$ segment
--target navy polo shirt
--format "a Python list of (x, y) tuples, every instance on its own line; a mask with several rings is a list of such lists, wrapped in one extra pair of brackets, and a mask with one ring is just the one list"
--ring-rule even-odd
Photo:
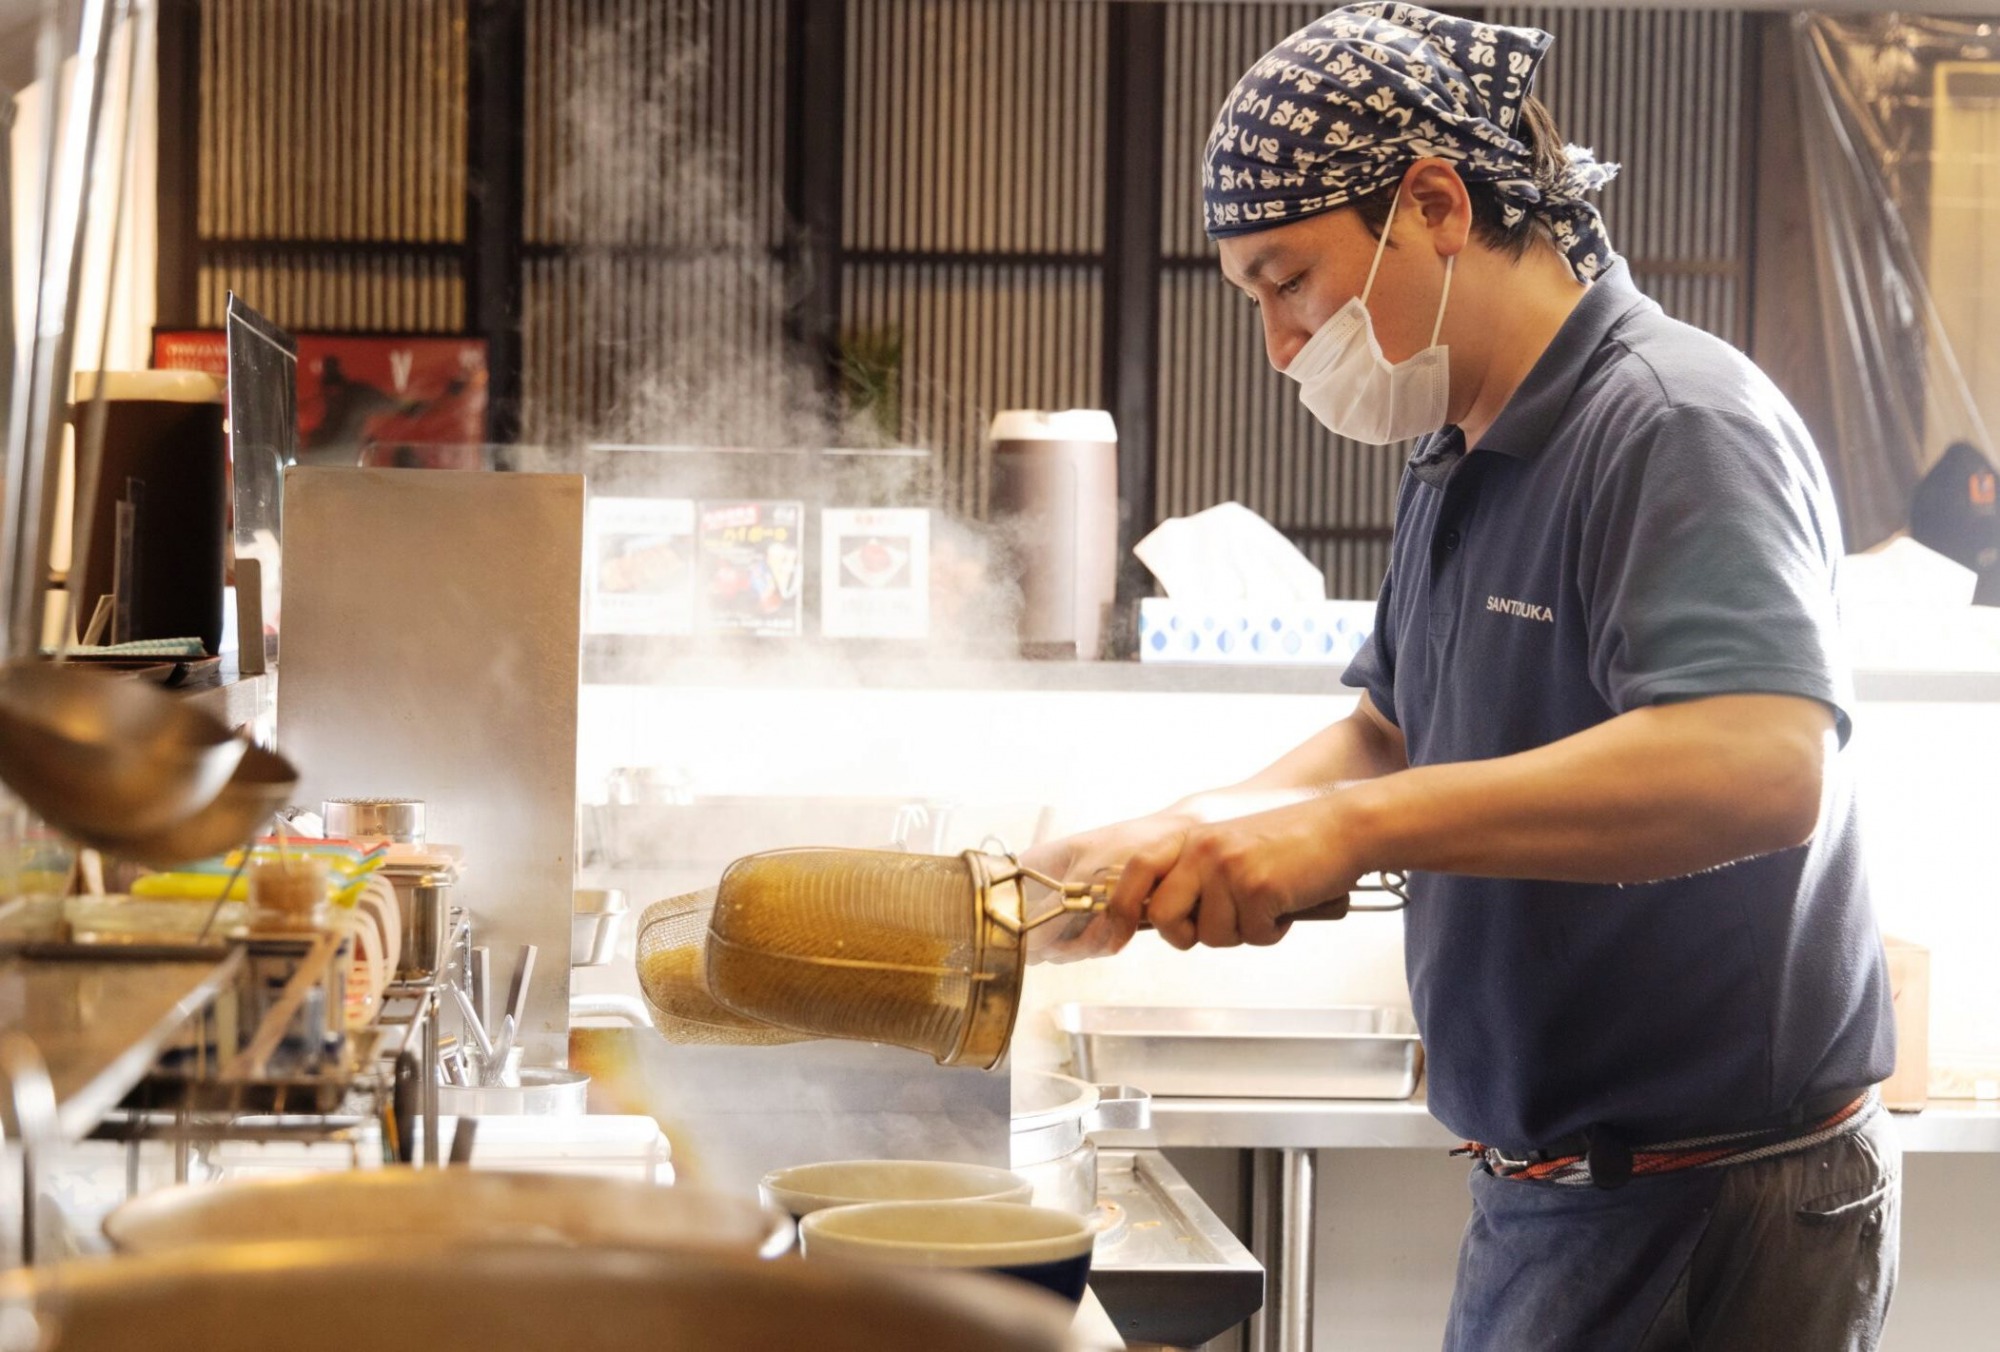
[[(1834, 501), (1818, 453), (1790, 404), (1748, 359), (1719, 339), (1670, 318), (1634, 287), (1621, 261), (1589, 289), (1478, 448), (1469, 456), (1455, 427), (1420, 442), (1400, 486), (1391, 559), (1372, 637), (1343, 675), (1403, 731), (1412, 766), (1479, 760), (1536, 748), (1653, 703), (1729, 693), (1786, 693), (1831, 705), (1845, 745), (1851, 696), (1839, 653), (1833, 574), (1842, 549)], [(1848, 754), (1834, 757), (1824, 814), (1808, 845), (1667, 882), (1620, 886), (1415, 874), (1406, 919), (1408, 981), (1427, 1054), (1429, 1108), (1451, 1130), (1487, 1144), (1523, 1151), (1597, 1124), (1642, 1143), (1770, 1118), (1819, 1093), (1877, 1082), (1892, 1070), (1893, 1038), (1885, 963), (1862, 868)]]

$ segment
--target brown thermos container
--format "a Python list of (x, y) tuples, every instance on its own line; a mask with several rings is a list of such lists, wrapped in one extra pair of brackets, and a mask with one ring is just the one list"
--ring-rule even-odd
[[(205, 373), (182, 371), (104, 372), (105, 420), (100, 470), (94, 502), (80, 484), (76, 504), (78, 526), (87, 511), (92, 513), (81, 609), (74, 619), (79, 636), (88, 624), (100, 595), (118, 591), (118, 615), (102, 640), (196, 637), (212, 655), (221, 639), (225, 559), (226, 481), (223, 380)], [(79, 432), (85, 427), (98, 373), (78, 372), (73, 420)]]
[(1116, 590), (1118, 534), (1117, 435), (1110, 413), (1100, 410), (1038, 411), (1014, 410), (998, 413), (991, 427), (993, 464), (992, 514), (1004, 531), (1023, 596), (1019, 627), (1022, 652), (1025, 656), (1095, 659), (1101, 655)]

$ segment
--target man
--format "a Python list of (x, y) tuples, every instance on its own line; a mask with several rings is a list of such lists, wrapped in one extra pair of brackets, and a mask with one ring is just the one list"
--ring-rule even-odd
[(1863, 878), (1844, 744), (1851, 698), (1838, 656), (1832, 573), (1843, 548), (1826, 475), (1806, 432), (1780, 393), (1735, 349), (1667, 317), (1636, 289), (1585, 196), (1612, 173), (1560, 139), (1529, 89), (1550, 37), (1389, 3), (1340, 9), (1288, 38), (1245, 74), (1219, 115), (1204, 160), (1205, 215), (1226, 277), (1260, 309), (1269, 356), (1329, 429), (1371, 443), (1421, 437), (1403, 480), (1374, 635), (1342, 678), (1361, 691), (1357, 709), (1243, 784), (1043, 849), (1033, 861), (1079, 877), (1121, 866), (1111, 906), (1058, 956), (1115, 951), (1143, 917), (1174, 947), (1276, 943), (1288, 918), (1387, 868), (1411, 871), (1406, 969), (1428, 1056), (1428, 1104), (1477, 1160), (1446, 1345), (1450, 1349), (1872, 1349), (1895, 1275), (1900, 1155), (1872, 1090), (1894, 1060), (1885, 968)]

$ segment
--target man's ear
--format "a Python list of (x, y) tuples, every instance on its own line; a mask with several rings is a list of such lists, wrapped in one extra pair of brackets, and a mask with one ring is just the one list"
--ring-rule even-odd
[(1448, 161), (1434, 157), (1419, 160), (1406, 172), (1402, 191), (1417, 208), (1439, 254), (1449, 256), (1460, 252), (1468, 241), (1472, 223), (1472, 213), (1469, 195), (1462, 180)]

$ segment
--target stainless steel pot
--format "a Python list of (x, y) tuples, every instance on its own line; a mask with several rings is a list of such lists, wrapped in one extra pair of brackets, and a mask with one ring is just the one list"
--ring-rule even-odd
[(525, 1067), (518, 1072), (519, 1083), (472, 1086), (440, 1085), (438, 1089), (440, 1111), (448, 1115), (471, 1117), (512, 1116), (577, 1116), (586, 1113), (590, 1076), (581, 1072), (555, 1067)]
[(1088, 1135), (1097, 1130), (1141, 1130), (1150, 1126), (1150, 1095), (1145, 1091), (1122, 1085), (1096, 1085), (1056, 1073), (1018, 1070), (1013, 1073), (1010, 1142), (1010, 1168), (1034, 1186), (1033, 1204), (1088, 1215), (1097, 1202), (1096, 1147)]
[(593, 966), (607, 964), (613, 957), (623, 916), (629, 908), (625, 894), (621, 889), (576, 889), (573, 893), (571, 966)]
[(0, 1277), (0, 1317), (19, 1333), (23, 1314), (46, 1324), (63, 1352), (350, 1352), (483, 1352), (495, 1348), (560, 1352), (753, 1352), (802, 1347), (831, 1352), (1079, 1352), (1069, 1333), (1073, 1310), (1020, 1283), (997, 1277), (781, 1262), (693, 1249), (652, 1253), (599, 1247), (386, 1245), (377, 1240), (365, 1244), (281, 1243), (217, 1247), (9, 1272)]

